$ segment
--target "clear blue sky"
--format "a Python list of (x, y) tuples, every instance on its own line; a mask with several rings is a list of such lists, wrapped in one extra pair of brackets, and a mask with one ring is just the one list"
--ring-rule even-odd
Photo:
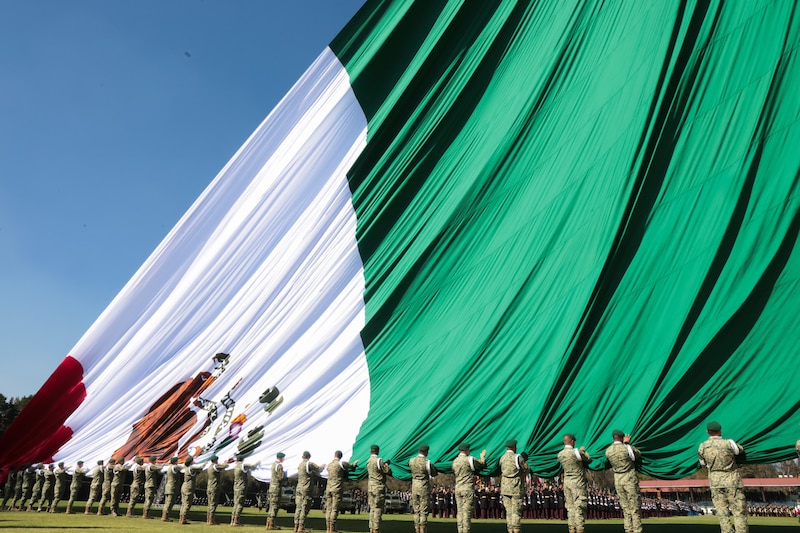
[(229, 158), (356, 11), (364, 0), (239, 0), (235, 1), (87, 0), (64, 1), (0, 0), (0, 317), (0, 394), (16, 396), (34, 393)]

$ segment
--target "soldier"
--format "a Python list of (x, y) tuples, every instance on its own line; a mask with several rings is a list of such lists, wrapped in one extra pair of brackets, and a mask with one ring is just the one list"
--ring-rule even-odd
[(83, 469), (84, 461), (78, 461), (76, 467), (71, 471), (72, 479), (70, 485), (70, 497), (67, 504), (66, 510), (66, 514), (74, 514), (73, 510), (73, 506), (77, 498), (85, 475), (87, 470)]
[(391, 474), (389, 461), (384, 462), (379, 456), (379, 445), (372, 445), (370, 449), (371, 454), (367, 464), (368, 478), (368, 487), (369, 523), (370, 533), (379, 533), (382, 514), (385, 506), (386, 482), (387, 476)]
[(579, 449), (575, 449), (576, 438), (572, 433), (566, 433), (563, 438), (565, 448), (558, 453), (558, 460), (564, 470), (564, 478), (563, 489), (569, 529), (570, 533), (583, 533), (585, 526), (585, 522), (588, 503), (586, 469), (591, 459), (583, 446)]
[(234, 489), (233, 508), (231, 518), (231, 527), (241, 527), (240, 521), (240, 516), (243, 509), (245, 495), (246, 493), (248, 479), (247, 478), (248, 472), (260, 465), (260, 461), (253, 465), (243, 463), (244, 455), (238, 454), (236, 457), (236, 464), (234, 468)]
[(106, 503), (110, 503), (112, 496), (112, 484), (114, 476), (114, 469), (116, 461), (114, 458), (110, 458), (107, 465), (106, 465), (103, 470), (102, 497), (101, 498), (97, 515), (103, 515)]
[(641, 458), (639, 450), (630, 444), (630, 435), (626, 435), (623, 431), (616, 429), (612, 431), (613, 443), (606, 451), (605, 455), (609, 465), (613, 469), (615, 486), (624, 519), (624, 529), (626, 533), (641, 533), (642, 529), (641, 516), (641, 496), (639, 486), (639, 481), (636, 471), (636, 464)]
[(67, 474), (64, 462), (59, 462), (57, 467), (54, 472), (54, 480), (53, 501), (49, 509), (49, 513), (55, 513), (58, 503), (60, 502), (62, 493), (66, 484), (66, 478)]
[(325, 465), (318, 466), (310, 461), (311, 454), (306, 450), (302, 455), (302, 460), (298, 467), (298, 476), (295, 499), (296, 503), (296, 507), (294, 519), (295, 533), (307, 533), (305, 526), (305, 520), (310, 509), (311, 497), (311, 484), (312, 476), (318, 475), (321, 470), (325, 468)]
[(470, 457), (470, 445), (462, 442), (458, 447), (459, 451), (457, 458), (453, 461), (452, 468), (455, 480), (455, 490), (457, 523), (458, 533), (470, 533), (475, 494), (474, 486), (476, 474), (485, 466), (486, 450), (481, 451), (480, 458)]
[[(53, 464), (49, 464), (47, 468), (43, 469), (43, 481), (39, 501), (38, 500), (37, 512), (42, 512), (42, 508), (44, 505), (44, 510), (48, 512), (53, 499), (53, 488), (55, 476), (54, 471), (55, 466)], [(49, 505), (45, 503), (49, 501)]]
[(44, 481), (44, 468), (42, 463), (39, 463), (35, 469), (35, 479), (26, 510), (29, 512), (33, 512), (33, 506), (40, 500)]
[(161, 482), (162, 467), (156, 464), (157, 460), (157, 456), (150, 456), (148, 464), (145, 467), (145, 480), (144, 487), (145, 497), (142, 519), (151, 519), (149, 513), (152, 506), (155, 502), (156, 494), (157, 489)]
[(276, 453), (276, 459), (272, 466), (271, 473), (271, 478), (268, 495), (269, 501), (269, 508), (266, 526), (267, 531), (281, 529), (274, 524), (279, 510), (280, 503), (281, 487), (284, 476), (283, 462), (285, 457), (283, 452)]
[[(722, 533), (744, 533), (748, 532), (747, 507), (743, 484), (738, 469), (737, 458), (744, 458), (745, 450), (732, 440), (723, 440), (721, 432), (722, 428), (718, 422), (713, 421), (707, 424), (707, 431), (709, 438), (700, 445), (698, 452), (700, 464), (707, 467), (712, 499), (717, 512)], [(734, 524), (731, 523), (730, 515), (734, 516)]]
[(347, 473), (357, 466), (358, 461), (351, 463), (342, 460), (343, 453), (338, 450), (334, 453), (334, 459), (327, 466), (328, 480), (325, 493), (325, 510), (328, 533), (337, 533), (336, 526), (343, 489), (343, 483), (347, 478)]
[(22, 512), (26, 507), (26, 502), (31, 498), (34, 486), (36, 482), (37, 474), (36, 476), (37, 465), (31, 464), (23, 471), (23, 482), (21, 499), (15, 507)]
[(227, 464), (220, 465), (218, 462), (218, 455), (212, 455), (209, 459), (206, 466), (207, 471), (207, 486), (206, 490), (207, 502), (207, 525), (217, 525), (215, 517), (218, 499), (219, 484), (221, 477), (221, 473), (227, 468)]
[(5, 484), (4, 491), (4, 497), (0, 510), (10, 510), (13, 505), (13, 499), (11, 506), (7, 507), (7, 502), (12, 499), (11, 497), (14, 493), (16, 481), (16, 466), (12, 465), (9, 469), (9, 473)]
[(85, 514), (90, 514), (93, 502), (101, 498), (102, 488), (104, 481), (105, 468), (103, 460), (98, 460), (96, 466), (92, 471), (91, 476), (92, 480), (90, 486), (89, 497), (85, 509)]
[(180, 485), (180, 481), (183, 470), (178, 463), (178, 457), (172, 457), (166, 469), (166, 484), (164, 493), (165, 497), (161, 520), (167, 522), (173, 521), (169, 517), (175, 502), (175, 497)]
[(179, 524), (184, 525), (189, 524), (187, 517), (193, 503), (195, 487), (196, 475), (203, 470), (203, 466), (194, 465), (193, 457), (189, 456), (185, 461), (183, 472), (183, 483), (181, 489), (181, 494), (182, 500), (180, 512), (180, 519)]
[(20, 510), (20, 507), (23, 494), (24, 473), (27, 468), (26, 464), (18, 467), (17, 471), (15, 487), (14, 488), (14, 495), (9, 505), (8, 510)]
[(506, 451), (499, 461), (502, 475), (501, 482), (501, 491), (504, 507), (506, 512), (507, 530), (511, 533), (521, 533), (521, 519), (522, 503), (525, 492), (525, 479), (529, 471), (526, 454), (516, 455), (517, 440), (509, 440), (506, 444)]
[(430, 482), (430, 478), (438, 475), (438, 471), (428, 458), (429, 448), (428, 444), (421, 444), (418, 449), (418, 455), (409, 460), (409, 465), (412, 478), (411, 493), (411, 499), (414, 516), (415, 529), (416, 533), (425, 533), (427, 526), (427, 521), (430, 510), (430, 499), (431, 493)]
[(126, 513), (126, 517), (131, 518), (135, 516), (135, 507), (138, 502), (139, 495), (141, 494), (145, 480), (146, 468), (142, 457), (136, 457), (134, 461), (134, 465), (131, 467), (132, 477), (133, 478), (130, 486), (130, 496)]
[(128, 467), (125, 463), (124, 457), (116, 460), (116, 464), (113, 470), (113, 476), (111, 486), (111, 514), (114, 516), (119, 516), (119, 505), (122, 489), (125, 483)]

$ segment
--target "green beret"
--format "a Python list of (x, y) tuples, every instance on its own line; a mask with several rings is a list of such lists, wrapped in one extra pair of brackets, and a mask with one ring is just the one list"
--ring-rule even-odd
[(370, 449), (371, 453), (378, 453), (380, 449), (380, 447), (376, 444), (374, 444), (370, 446)]
[(210, 461), (216, 461), (218, 460), (218, 456), (216, 454), (212, 454), (209, 458)]
[(193, 462), (193, 458), (194, 457), (190, 456), (185, 459), (185, 463), (183, 463), (187, 466), (191, 465)]
[(108, 461), (109, 464), (114, 463), (117, 461), (113, 458), (110, 458)]
[(614, 429), (612, 432), (612, 436), (615, 437), (624, 437), (625, 435), (623, 431), (618, 429)]
[(513, 439), (506, 441), (506, 447), (509, 448), (516, 448), (517, 446), (517, 441)]
[(310, 452), (306, 451), (304, 451), (302, 455), (302, 457), (307, 459), (311, 457), (311, 456)]
[(565, 433), (564, 436), (569, 438), (573, 441), (575, 441), (577, 440), (574, 434), (570, 433)]
[(470, 451), (470, 446), (468, 443), (464, 442), (462, 442), (458, 447), (459, 451), (463, 451), (468, 452)]
[(722, 429), (721, 423), (714, 421), (707, 423), (707, 431), (716, 432), (720, 432)]
[(144, 459), (141, 457), (137, 457), (135, 460), (136, 463), (141, 465), (142, 463), (143, 465)]
[(177, 458), (179, 457), (172, 457), (170, 460), (170, 464), (177, 464), (179, 459)]
[(77, 461), (77, 465), (79, 465), (79, 466), (84, 464), (84, 461)]
[(59, 461), (58, 466), (63, 468), (65, 464), (64, 462), (60, 462)]
[(149, 458), (150, 462), (154, 462), (153, 463), (157, 461), (157, 457), (155, 456), (150, 456)]
[(238, 455), (237, 453), (235, 457), (237, 461), (243, 461), (245, 457), (245, 455), (240, 453)]
[(419, 452), (422, 452), (427, 453), (429, 450), (429, 445), (425, 444), (420, 444), (418, 450), (419, 448)]
[(102, 460), (98, 460), (97, 463), (97, 465), (102, 465), (104, 461)]
[(285, 453), (281, 452), (278, 452), (276, 455), (276, 457), (280, 459), (285, 457)]

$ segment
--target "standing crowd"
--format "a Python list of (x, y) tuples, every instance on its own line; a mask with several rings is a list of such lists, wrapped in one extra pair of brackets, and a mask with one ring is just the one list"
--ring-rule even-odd
[[(564, 448), (556, 455), (563, 472), (563, 485), (529, 488), (525, 482), (530, 472), (527, 453), (517, 453), (517, 441), (509, 440), (499, 462), (501, 478), (500, 488), (476, 488), (475, 480), (486, 467), (486, 449), (475, 458), (468, 443), (460, 443), (458, 455), (451, 465), (456, 484), (452, 491), (432, 490), (431, 479), (439, 473), (428, 457), (429, 445), (419, 445), (419, 454), (408, 461), (411, 474), (410, 504), (413, 509), (415, 533), (426, 533), (429, 515), (456, 517), (458, 533), (470, 533), (472, 518), (505, 518), (508, 533), (521, 533), (521, 519), (529, 518), (567, 519), (569, 533), (584, 533), (586, 518), (612, 518), (622, 515), (625, 533), (642, 533), (642, 505), (637, 468), (641, 458), (640, 451), (631, 444), (631, 437), (620, 430), (613, 430), (613, 443), (605, 450), (605, 458), (613, 471), (617, 500), (603, 492), (589, 492), (586, 473), (592, 459), (583, 446), (578, 447), (575, 435), (567, 432), (563, 437)], [(99, 461), (90, 472), (80, 460), (73, 469), (64, 464), (12, 466), (5, 487), (2, 509), (55, 512), (71, 475), (66, 513), (73, 515), (75, 503), (85, 477), (91, 477), (89, 496), (84, 509), (85, 515), (94, 513), (94, 503), (98, 502), (96, 514), (103, 515), (107, 505), (111, 515), (120, 516), (119, 504), (126, 475), (129, 470), (133, 478), (125, 517), (134, 517), (139, 496), (144, 495), (142, 518), (148, 519), (164, 477), (164, 499), (161, 520), (169, 522), (177, 497), (181, 497), (179, 524), (185, 524), (194, 499), (196, 475), (207, 470), (207, 524), (215, 526), (221, 474), (234, 460), (222, 464), (214, 454), (201, 466), (188, 457), (181, 465), (175, 456), (166, 464), (158, 464), (155, 456), (147, 464), (141, 456), (128, 463), (122, 458)], [(712, 498), (723, 533), (746, 533), (748, 508), (737, 463), (746, 456), (744, 449), (731, 439), (722, 439), (721, 424), (711, 421), (707, 426), (708, 438), (698, 448), (700, 464), (707, 467)], [(295, 498), (294, 533), (308, 533), (305, 524), (311, 502), (314, 477), (326, 470), (328, 479), (324, 495), (327, 533), (335, 533), (345, 480), (358, 463), (344, 461), (340, 450), (326, 466), (313, 463), (309, 452), (304, 452), (298, 470)], [(379, 446), (373, 444), (367, 461), (369, 524), (369, 533), (379, 533), (386, 501), (387, 479), (391, 474), (390, 461), (381, 459)], [(239, 528), (247, 485), (247, 475), (261, 463), (245, 464), (243, 455), (237, 455), (234, 463), (234, 495), (230, 526)], [(275, 520), (280, 506), (281, 487), (285, 477), (283, 465), (285, 453), (277, 453), (272, 467), (266, 530), (278, 530)], [(800, 457), (800, 439), (795, 448)]]

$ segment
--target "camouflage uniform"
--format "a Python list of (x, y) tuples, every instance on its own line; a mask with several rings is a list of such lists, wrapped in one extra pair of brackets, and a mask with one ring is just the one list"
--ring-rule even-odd
[(455, 479), (455, 492), (457, 516), (457, 523), (458, 533), (470, 533), (475, 492), (474, 491), (474, 480), (476, 473), (486, 463), (469, 455), (463, 450), (453, 462), (452, 467)]
[(23, 494), (24, 474), (24, 468), (20, 467), (17, 472), (15, 488), (14, 489), (14, 496), (11, 502), (10, 507), (12, 509), (18, 509), (21, 504)]
[(143, 513), (142, 518), (146, 519), (150, 518), (149, 513), (152, 506), (155, 502), (155, 500), (157, 489), (161, 482), (161, 476), (162, 468), (154, 463), (156, 462), (152, 461), (145, 466), (145, 479), (144, 488), (145, 498), (143, 508)]
[(586, 515), (588, 505), (586, 468), (590, 460), (589, 454), (571, 446), (566, 446), (558, 455), (558, 460), (564, 470), (564, 489), (565, 505), (567, 510), (569, 531), (584, 532)]
[(102, 464), (98, 464), (92, 471), (92, 480), (90, 486), (89, 498), (88, 498), (85, 510), (85, 514), (90, 514), (93, 502), (101, 498), (102, 486), (104, 483), (104, 473), (105, 469)]
[(370, 508), (369, 521), (369, 528), (372, 533), (379, 531), (382, 514), (385, 506), (386, 482), (387, 477), (390, 471), (389, 466), (375, 454), (372, 453), (367, 463), (368, 479), (368, 503)]
[(66, 480), (67, 472), (61, 463), (54, 471), (54, 483), (53, 500), (49, 511), (52, 513), (56, 512), (57, 506), (61, 499), (61, 496), (66, 485)]
[(119, 504), (121, 496), (121, 492), (124, 485), (128, 467), (120, 462), (114, 468), (113, 472), (113, 477), (111, 485), (111, 512), (113, 516), (119, 516)]
[[(37, 512), (41, 512), (43, 507), (45, 510), (49, 510), (50, 505), (52, 504), (53, 496), (53, 487), (55, 479), (54, 475), (54, 471), (48, 468), (43, 471), (43, 482), (40, 497), (38, 504)], [(46, 502), (49, 502), (49, 506)]]
[(162, 513), (161, 521), (172, 521), (169, 517), (175, 502), (176, 495), (179, 490), (183, 468), (177, 464), (174, 463), (167, 466), (165, 474), (166, 476), (166, 482), (164, 494), (165, 498)]
[(181, 494), (180, 523), (183, 524), (187, 524), (187, 517), (193, 503), (196, 479), (196, 475), (202, 470), (202, 466), (197, 466), (190, 463), (183, 468), (183, 483), (181, 487)]
[(13, 507), (13, 501), (12, 496), (14, 493), (17, 479), (17, 475), (14, 468), (12, 467), (9, 472), (9, 474), (5, 484), (4, 491), (4, 497), (0, 510), (5, 509), (9, 500), (11, 500), (11, 507)]
[(511, 450), (507, 450), (501, 458), (499, 462), (502, 474), (501, 483), (501, 492), (506, 513), (507, 527), (508, 531), (513, 532), (519, 532), (521, 529), (521, 519), (523, 499), (525, 495), (525, 478), (529, 470), (527, 463), (522, 457)]
[(642, 533), (641, 512), (641, 497), (638, 477), (635, 466), (640, 457), (640, 451), (631, 445), (616, 441), (606, 450), (605, 455), (614, 472), (614, 480), (620, 506), (623, 512), (624, 522), (624, 531), (631, 533)]
[(319, 466), (311, 462), (308, 458), (304, 458), (298, 466), (298, 475), (295, 498), (296, 506), (294, 522), (297, 531), (301, 532), (306, 531), (305, 522), (310, 507), (311, 499), (311, 480), (313, 475), (318, 474), (320, 470)]
[(207, 467), (208, 473), (206, 493), (207, 499), (207, 525), (216, 525), (215, 514), (217, 509), (218, 499), (219, 484), (221, 477), (221, 473), (227, 468), (226, 464), (221, 465), (214, 462), (209, 462)]
[(281, 461), (276, 460), (271, 467), (271, 478), (268, 496), (269, 502), (268, 521), (267, 528), (270, 529), (274, 528), (274, 521), (277, 516), (280, 506), (280, 501), (281, 489), (284, 476), (284, 469)]
[[(718, 436), (712, 436), (700, 445), (698, 452), (701, 464), (707, 467), (712, 499), (716, 509), (722, 533), (746, 533), (748, 529), (746, 500), (742, 481), (738, 471), (736, 456), (744, 451), (733, 440), (725, 440)], [(734, 524), (731, 523), (730, 515), (734, 516)]]
[(97, 514), (100, 515), (104, 514), (104, 510), (106, 503), (110, 502), (112, 495), (112, 485), (114, 474), (114, 464), (109, 464), (104, 467), (103, 471), (102, 494)]
[(438, 472), (434, 465), (430, 462), (424, 454), (420, 454), (408, 461), (412, 477), (411, 494), (411, 498), (414, 516), (415, 527), (423, 530), (427, 527), (427, 521), (430, 510), (430, 498), (431, 494), (430, 481), (430, 477), (438, 475)]
[(130, 496), (126, 516), (129, 517), (133, 517), (135, 508), (138, 502), (139, 495), (141, 494), (145, 480), (145, 471), (146, 467), (138, 462), (131, 467), (132, 477), (132, 481), (130, 487)]
[(34, 506), (41, 498), (42, 491), (42, 487), (44, 482), (44, 470), (40, 464), (39, 466), (35, 471), (35, 479), (28, 504), (27, 511), (32, 511)]
[(335, 532), (336, 522), (338, 518), (339, 508), (343, 491), (343, 484), (347, 477), (347, 473), (353, 468), (352, 464), (335, 457), (327, 466), (328, 480), (325, 492), (325, 508), (326, 520), (329, 532)]
[(233, 508), (231, 518), (231, 526), (239, 526), (239, 519), (243, 508), (248, 479), (247, 478), (248, 472), (258, 465), (253, 465), (245, 464), (237, 460), (234, 470), (234, 489)]
[(81, 466), (77, 466), (72, 473), (72, 479), (70, 485), (70, 497), (68, 501), (66, 511), (68, 514), (72, 514), (72, 508), (79, 494), (85, 474), (89, 470), (81, 468)]

